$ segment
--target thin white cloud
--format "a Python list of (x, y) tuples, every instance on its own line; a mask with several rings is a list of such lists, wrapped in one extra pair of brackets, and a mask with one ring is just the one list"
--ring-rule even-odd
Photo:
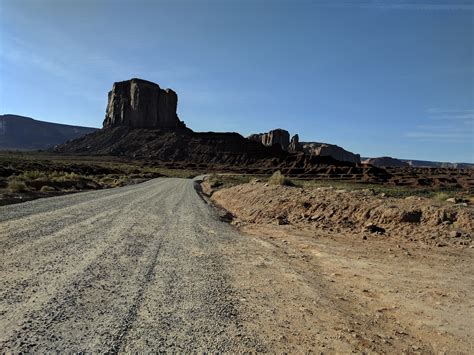
[(454, 132), (465, 133), (466, 131), (466, 124), (462, 123), (456, 126), (442, 125), (431, 125), (429, 124), (417, 125), (416, 128), (418, 130), (441, 132)]
[(469, 138), (472, 136), (467, 132), (408, 132), (407, 134), (406, 132), (406, 137), (413, 138), (420, 138), (441, 139), (460, 139)]
[(474, 11), (474, 4), (471, 4), (467, 1), (457, 1), (429, 2), (431, 1), (418, 2), (412, 1), (408, 2), (404, 0), (384, 0), (362, 1), (343, 1), (333, 0), (321, 3), (323, 6), (347, 8), (363, 8), (370, 9), (393, 10), (420, 11)]
[(41, 70), (53, 76), (68, 80), (76, 80), (76, 75), (72, 71), (68, 70), (66, 65), (57, 60), (47, 58), (37, 53), (33, 50), (25, 46), (10, 46), (8, 50), (0, 52), (0, 56), (11, 64), (18, 65), (31, 66)]
[(459, 143), (474, 142), (474, 109), (453, 109), (431, 108), (426, 110), (427, 118), (423, 124), (416, 125), (413, 131), (405, 133), (404, 137), (421, 142)]
[(434, 120), (463, 120), (467, 121), (474, 120), (474, 109), (446, 109), (432, 108), (427, 110), (429, 117)]
[(444, 109), (435, 107), (433, 108), (428, 108), (426, 111), (427, 113), (432, 114), (450, 114), (469, 113), (474, 113), (474, 109)]

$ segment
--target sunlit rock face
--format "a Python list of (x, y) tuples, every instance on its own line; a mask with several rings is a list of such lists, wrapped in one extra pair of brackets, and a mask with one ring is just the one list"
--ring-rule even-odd
[(122, 126), (126, 126), (134, 128), (157, 128), (170, 129), (184, 127), (184, 123), (180, 121), (176, 113), (178, 100), (177, 95), (172, 89), (161, 89), (158, 84), (144, 80), (135, 78), (130, 80), (114, 83), (112, 89), (108, 95), (108, 101), (105, 118), (103, 124), (103, 128)]
[(288, 150), (290, 142), (290, 136), (288, 131), (281, 129), (276, 129), (265, 133), (253, 134), (246, 138), (250, 140), (260, 142), (266, 146), (271, 146), (279, 144), (283, 150)]
[(364, 163), (369, 164), (380, 167), (408, 167), (411, 165), (408, 163), (395, 158), (389, 157), (379, 157), (377, 158), (370, 158), (365, 160)]
[(337, 160), (355, 163), (361, 163), (360, 154), (355, 154), (344, 149), (336, 145), (323, 143), (313, 142), (301, 142), (302, 148), (304, 152), (310, 155), (321, 156), (329, 156)]

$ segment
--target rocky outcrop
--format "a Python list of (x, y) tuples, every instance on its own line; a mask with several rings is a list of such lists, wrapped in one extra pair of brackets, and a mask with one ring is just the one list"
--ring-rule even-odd
[(324, 143), (310, 142), (299, 142), (299, 138), (298, 134), (294, 135), (291, 139), (288, 131), (281, 129), (276, 129), (265, 133), (253, 134), (247, 137), (248, 140), (259, 142), (266, 146), (280, 145), (283, 150), (290, 152), (303, 152), (309, 155), (313, 156), (330, 157), (339, 161), (355, 163), (361, 163), (360, 155), (352, 153), (338, 146)]
[(246, 138), (248, 139), (248, 140), (256, 142), (262, 143), (262, 138), (263, 134), (259, 133), (261, 134), (252, 134)]
[(302, 151), (302, 147), (300, 143), (299, 142), (299, 138), (298, 134), (296, 134), (291, 138), (290, 143), (288, 149), (291, 152), (297, 152)]
[(307, 154), (318, 156), (328, 156), (340, 161), (350, 162), (355, 163), (359, 163), (361, 162), (359, 154), (355, 154), (346, 150), (339, 146), (330, 144), (314, 142), (301, 142), (302, 150)]
[(364, 160), (364, 163), (379, 167), (406, 167), (410, 166), (408, 163), (398, 159), (390, 157), (380, 157), (376, 158), (371, 158)]
[(180, 121), (177, 115), (177, 94), (171, 89), (161, 89), (159, 85), (145, 80), (135, 78), (130, 80), (114, 83), (112, 89), (109, 93), (105, 119), (103, 123), (103, 128), (108, 128), (120, 126), (124, 126), (135, 128), (173, 129), (184, 127), (184, 123)]
[(246, 138), (253, 141), (261, 142), (264, 146), (273, 146), (279, 144), (283, 150), (288, 151), (290, 143), (290, 136), (288, 131), (281, 129), (275, 129), (265, 133), (253, 134)]

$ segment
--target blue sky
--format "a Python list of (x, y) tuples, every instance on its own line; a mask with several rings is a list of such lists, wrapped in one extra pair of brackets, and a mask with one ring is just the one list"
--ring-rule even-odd
[(300, 140), (330, 142), (365, 156), (388, 156), (429, 160), (474, 162), (474, 1), (366, 1), (192, 0), (157, 1), (53, 0), (0, 0), (0, 113), (13, 113), (48, 121), (100, 127), (104, 117), (108, 91), (114, 82), (136, 77), (153, 81), (175, 90), (179, 95), (178, 114), (195, 131), (235, 131), (245, 135), (282, 127), (300, 135)]

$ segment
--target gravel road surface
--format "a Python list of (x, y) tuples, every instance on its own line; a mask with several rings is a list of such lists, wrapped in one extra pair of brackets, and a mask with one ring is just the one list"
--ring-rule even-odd
[(218, 351), (263, 349), (259, 341), (243, 333), (235, 306), (235, 295), (230, 284), (224, 256), (219, 254), (221, 249), (241, 238), (230, 226), (218, 220), (209, 206), (205, 204), (194, 190), (193, 181), (184, 179), (157, 179), (142, 184), (109, 190), (96, 191), (38, 200), (0, 208), (0, 351), (27, 351), (110, 352), (144, 350), (214, 350)]

